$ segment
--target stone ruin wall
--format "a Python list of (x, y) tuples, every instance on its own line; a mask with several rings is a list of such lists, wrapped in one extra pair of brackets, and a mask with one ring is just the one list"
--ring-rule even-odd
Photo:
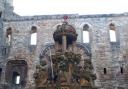
[[(68, 21), (71, 25), (73, 25), (77, 32), (78, 33), (78, 37), (77, 42), (83, 42), (82, 34), (83, 30), (83, 25), (88, 24), (90, 28), (90, 42), (92, 57), (92, 61), (94, 68), (94, 72), (95, 72), (97, 76), (96, 85), (100, 87), (102, 88), (100, 89), (127, 89), (128, 85), (128, 74), (127, 70), (128, 66), (127, 64), (128, 44), (128, 32), (127, 27), (128, 23), (128, 19), (127, 15), (118, 15), (113, 16), (109, 15), (97, 16), (88, 16), (70, 15)], [(9, 60), (24, 60), (28, 63), (27, 84), (29, 86), (34, 87), (34, 80), (33, 75), (35, 71), (36, 64), (40, 63), (39, 62), (39, 56), (41, 49), (45, 47), (46, 44), (55, 42), (53, 40), (53, 39), (52, 35), (55, 30), (57, 25), (62, 24), (63, 20), (61, 17), (65, 16), (63, 15), (51, 16), (20, 17), (15, 18), (8, 20), (4, 20), (3, 24), (2, 45), (3, 46), (5, 46), (6, 35), (6, 31), (10, 26), (12, 29), (12, 36), (11, 47), (9, 52), (8, 55), (3, 55), (1, 54), (0, 66), (2, 69), (2, 75), (1, 84), (5, 83), (5, 75), (6, 65)], [(117, 36), (117, 42), (114, 43), (110, 42), (109, 33), (109, 25), (110, 23), (114, 23), (116, 28)], [(31, 46), (30, 43), (30, 33), (32, 25), (37, 27), (37, 45), (35, 46)], [(123, 66), (124, 73), (122, 75), (120, 72), (120, 67), (121, 67)], [(107, 70), (107, 74), (104, 74), (103, 70), (104, 70), (105, 67)]]

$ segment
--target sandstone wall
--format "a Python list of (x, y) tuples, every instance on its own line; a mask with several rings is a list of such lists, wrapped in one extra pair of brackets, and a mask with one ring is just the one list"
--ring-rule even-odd
[[(78, 34), (78, 37), (77, 42), (83, 42), (83, 25), (88, 24), (90, 28), (90, 44), (92, 56), (92, 61), (94, 68), (94, 72), (95, 72), (97, 76), (96, 85), (100, 87), (102, 89), (127, 89), (128, 85), (128, 76), (127, 67), (128, 69), (127, 61), (128, 55), (127, 57), (128, 51), (128, 32), (127, 28), (128, 24), (128, 18), (127, 14), (113, 15), (99, 15), (89, 16), (79, 15), (73, 14), (75, 15), (69, 15), (69, 17), (68, 21), (76, 30)], [(10, 60), (25, 60), (28, 64), (28, 75), (27, 82), (28, 86), (34, 86), (34, 80), (33, 75), (35, 71), (35, 67), (39, 62), (39, 55), (41, 51), (41, 50), (46, 44), (50, 43), (54, 43), (53, 39), (53, 35), (52, 35), (55, 30), (57, 25), (62, 24), (64, 15), (55, 15), (51, 16), (43, 16), (23, 17), (19, 17), (7, 19), (5, 19), (3, 26), (3, 37), (2, 35), (4, 45), (6, 45), (6, 31), (10, 26), (12, 29), (12, 39), (10, 47), (10, 51), (7, 57), (0, 59), (5, 61), (1, 63), (4, 65)], [(35, 46), (30, 45), (30, 33), (32, 25), (37, 27), (37, 45)], [(117, 42), (110, 42), (110, 38), (109, 33), (110, 28), (109, 27), (110, 23), (114, 23), (116, 28), (117, 40)], [(121, 74), (120, 68), (123, 67), (123, 73)], [(106, 68), (107, 74), (104, 74), (104, 68)]]

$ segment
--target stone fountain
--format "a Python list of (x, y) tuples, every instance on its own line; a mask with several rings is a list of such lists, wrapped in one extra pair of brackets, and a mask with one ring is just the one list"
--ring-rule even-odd
[(55, 43), (55, 53), (51, 55), (48, 56), (48, 57), (50, 60), (50, 66), (49, 68), (43, 67), (46, 66), (48, 64), (47, 61), (43, 61), (39, 64), (41, 65), (37, 65), (37, 70), (34, 76), (35, 78), (36, 85), (36, 89), (97, 89), (94, 85), (94, 81), (96, 78), (95, 74), (93, 74), (92, 69), (93, 71), (92, 63), (91, 65), (91, 60), (84, 60), (84, 65), (81, 65), (81, 59), (82, 55), (81, 54), (76, 52), (76, 46), (77, 34), (75, 28), (71, 25), (69, 25), (66, 19), (68, 18), (65, 15), (64, 19), (65, 19), (62, 25), (58, 25), (57, 28), (53, 34), (53, 36)]

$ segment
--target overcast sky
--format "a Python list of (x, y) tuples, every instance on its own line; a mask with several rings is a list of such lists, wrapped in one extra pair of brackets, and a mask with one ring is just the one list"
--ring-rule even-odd
[(18, 13), (18, 14), (23, 16), (24, 15), (41, 15), (58, 14), (86, 14), (84, 15), (89, 14), (100, 14), (117, 13), (121, 13), (128, 12), (128, 0), (13, 0), (14, 2), (13, 1), (14, 8), (14, 12)]

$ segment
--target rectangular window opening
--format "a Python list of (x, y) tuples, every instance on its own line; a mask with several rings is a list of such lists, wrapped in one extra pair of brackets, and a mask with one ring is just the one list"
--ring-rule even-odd
[(0, 13), (0, 19), (2, 15), (2, 10)]
[(9, 45), (11, 45), (11, 34), (9, 34), (8, 36), (7, 34), (6, 43)]
[(20, 75), (16, 76), (16, 81), (15, 82), (16, 84), (20, 84), (20, 76), (18, 76)]
[(2, 68), (0, 68), (0, 80), (1, 82), (2, 72)]
[(32, 45), (36, 45), (37, 43), (37, 33), (32, 33), (31, 36), (31, 43), (30, 44)]
[(104, 68), (104, 74), (107, 74), (107, 70), (108, 69)]
[(83, 42), (85, 43), (89, 43), (89, 31), (83, 31)]
[(2, 73), (2, 68), (0, 68), (0, 77)]
[(112, 42), (116, 42), (116, 31), (114, 30), (110, 30), (110, 41)]
[(17, 72), (13, 72), (13, 83), (18, 85), (19, 84), (20, 84), (21, 77), (20, 76)]
[(124, 73), (123, 68), (124, 67), (120, 67), (120, 71), (122, 75)]

